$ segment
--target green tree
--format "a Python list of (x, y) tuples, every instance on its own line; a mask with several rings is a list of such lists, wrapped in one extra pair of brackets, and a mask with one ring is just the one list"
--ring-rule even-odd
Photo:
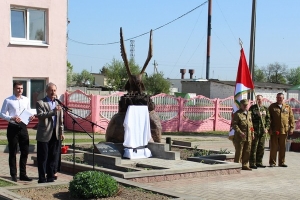
[(164, 74), (161, 72), (157, 73), (155, 73), (150, 76), (146, 76), (144, 79), (144, 83), (146, 90), (146, 92), (150, 95), (155, 95), (160, 93), (164, 93), (169, 94), (170, 92), (171, 83), (167, 80), (164, 78)]
[(73, 66), (68, 60), (67, 63), (67, 85), (68, 87), (71, 86), (73, 79)]
[(281, 74), (274, 74), (270, 76), (269, 79), (270, 81), (269, 82), (273, 83), (286, 84), (287, 82), (286, 78)]
[(254, 74), (253, 78), (254, 80), (252, 81), (261, 82), (266, 82), (266, 79), (264, 71), (256, 66), (255, 66), (254, 70)]
[(86, 70), (81, 70), (83, 71), (79, 74), (75, 74), (74, 77), (75, 82), (76, 80), (76, 85), (79, 86), (84, 86), (91, 87), (93, 85), (94, 81), (94, 77)]
[(266, 67), (263, 68), (263, 70), (267, 79), (267, 82), (278, 83), (282, 83), (282, 84), (286, 83), (287, 67), (285, 64), (279, 64), (278, 62), (274, 62), (276, 63), (270, 64)]
[(300, 84), (300, 65), (299, 67), (291, 69), (290, 70), (287, 75), (286, 77), (288, 81), (289, 84), (296, 85)]
[(108, 70), (106, 66), (103, 66), (99, 71), (99, 73), (104, 75), (104, 77), (107, 73), (107, 69)]
[[(118, 90), (124, 90), (125, 85), (128, 79), (128, 77), (126, 69), (124, 64), (123, 61), (118, 61), (120, 60), (113, 59), (111, 63), (107, 64), (104, 66), (107, 70), (106, 71), (107, 83), (109, 87), (113, 90), (117, 91)], [(140, 73), (140, 68), (135, 62), (132, 58), (129, 62), (129, 64), (131, 71), (132, 74), (136, 74)]]

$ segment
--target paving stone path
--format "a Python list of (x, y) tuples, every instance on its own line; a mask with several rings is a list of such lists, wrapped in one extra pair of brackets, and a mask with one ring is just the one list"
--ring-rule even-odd
[[(287, 168), (278, 167), (270, 168), (271, 167), (257, 169), (252, 171), (243, 171), (239, 174), (228, 175), (198, 178), (185, 179), (152, 183), (146, 183), (149, 185), (159, 187), (159, 188), (198, 197), (201, 199), (249, 199), (253, 200), (272, 199), (300, 199), (300, 191), (299, 187), (300, 183), (300, 153), (294, 152), (286, 152), (286, 160)], [(216, 141), (205, 141), (199, 142), (199, 148), (215, 149), (217, 150), (221, 148), (224, 149), (234, 150), (234, 148), (229, 140), (223, 137), (219, 137)], [(266, 149), (264, 159), (264, 164), (268, 165), (269, 151)]]
[[(264, 169), (259, 169), (251, 171), (243, 171), (239, 174), (217, 176), (198, 178), (183, 179), (171, 181), (166, 181), (146, 184), (153, 187), (163, 189), (172, 192), (172, 191), (190, 196), (194, 196), (194, 199), (249, 199), (253, 200), (258, 199), (300, 199), (300, 191), (299, 187), (300, 183), (300, 154), (295, 152), (286, 152), (286, 162), (288, 168), (275, 167), (273, 168), (268, 167)], [(200, 140), (195, 143), (201, 148), (218, 150), (221, 149), (227, 149), (233, 151), (234, 149), (231, 142), (225, 137), (189, 136), (187, 137), (191, 140)], [(37, 168), (31, 163), (33, 163), (30, 159), (31, 155), (37, 155), (34, 153), (29, 156), (27, 168), (28, 176), (35, 179), (31, 182), (24, 182), (18, 181), (18, 185), (37, 185)], [(8, 163), (8, 153), (0, 153), (0, 177), (10, 179)], [(60, 173), (57, 182), (65, 183), (72, 180), (72, 175), (68, 174)], [(268, 164), (269, 151), (267, 149), (264, 157), (264, 164)], [(168, 137), (177, 138), (185, 138), (181, 136), (167, 136)], [(163, 135), (164, 140), (167, 137)]]

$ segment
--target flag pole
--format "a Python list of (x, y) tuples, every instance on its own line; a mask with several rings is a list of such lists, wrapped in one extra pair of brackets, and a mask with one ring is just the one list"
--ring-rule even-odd
[[(252, 8), (251, 23), (251, 27), (250, 44), (249, 62), (250, 75), (251, 73), (252, 81), (254, 76), (255, 56), (255, 45), (256, 27), (256, 0), (252, 0)], [(256, 97), (252, 96), (255, 94), (252, 92), (250, 93), (248, 93), (248, 99), (254, 100), (253, 99)]]
[(241, 46), (241, 50), (243, 47), (243, 43), (241, 39), (239, 37), (239, 45)]

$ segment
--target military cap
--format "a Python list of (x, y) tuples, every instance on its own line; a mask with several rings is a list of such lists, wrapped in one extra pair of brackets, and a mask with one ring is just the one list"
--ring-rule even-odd
[(249, 103), (247, 99), (243, 99), (239, 102), (241, 103), (239, 104), (248, 105), (248, 103)]

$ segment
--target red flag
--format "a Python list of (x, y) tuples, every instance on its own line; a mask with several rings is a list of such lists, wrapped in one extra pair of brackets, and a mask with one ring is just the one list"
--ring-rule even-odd
[(239, 63), (238, 70), (237, 74), (236, 83), (234, 95), (234, 99), (233, 112), (236, 112), (239, 108), (239, 103), (243, 98), (243, 94), (251, 92), (254, 88), (254, 86), (250, 73), (246, 59), (243, 49), (242, 47)]
[[(237, 75), (236, 82), (235, 90), (234, 94), (233, 113), (235, 113), (239, 108), (239, 103), (243, 98), (243, 94), (245, 94), (251, 92), (253, 89), (254, 91), (254, 86), (250, 73), (246, 59), (243, 49), (243, 47), (240, 52), (240, 57)], [(231, 129), (229, 133), (229, 139), (232, 139), (234, 132), (231, 126)]]
[(247, 63), (246, 58), (242, 47), (239, 63), (238, 70), (237, 74), (236, 83), (240, 83), (244, 85), (244, 86), (253, 90), (254, 88), (254, 84), (253, 84), (249, 69)]

